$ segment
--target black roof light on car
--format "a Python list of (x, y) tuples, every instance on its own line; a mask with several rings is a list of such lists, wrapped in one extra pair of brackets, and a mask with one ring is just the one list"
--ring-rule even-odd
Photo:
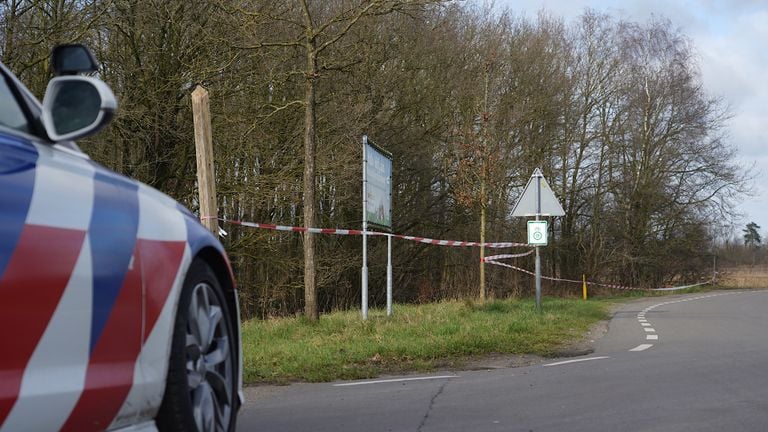
[(82, 73), (97, 73), (99, 65), (94, 56), (88, 48), (80, 44), (57, 45), (53, 50), (51, 58), (51, 66), (57, 76), (70, 75), (76, 75)]

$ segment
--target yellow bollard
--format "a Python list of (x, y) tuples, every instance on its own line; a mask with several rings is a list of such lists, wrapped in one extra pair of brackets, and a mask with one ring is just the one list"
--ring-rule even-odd
[(583, 275), (583, 284), (582, 289), (583, 287), (583, 299), (586, 300), (587, 300), (588, 295), (587, 294), (587, 289), (586, 278), (584, 274)]

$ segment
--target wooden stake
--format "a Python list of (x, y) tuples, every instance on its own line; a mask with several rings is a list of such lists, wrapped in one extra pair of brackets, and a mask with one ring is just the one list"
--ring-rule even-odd
[(198, 84), (191, 96), (193, 114), (199, 193), (201, 223), (215, 235), (218, 235), (217, 204), (215, 185), (214, 160), (213, 156), (211, 122), (208, 91)]

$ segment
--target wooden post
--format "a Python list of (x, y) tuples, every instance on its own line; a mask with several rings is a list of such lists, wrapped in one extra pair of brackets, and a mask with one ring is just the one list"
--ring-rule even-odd
[(213, 157), (211, 123), (208, 91), (200, 85), (199, 84), (191, 94), (193, 115), (199, 192), (200, 215), (202, 224), (217, 236), (219, 227), (217, 219), (217, 203), (215, 187), (214, 159)]

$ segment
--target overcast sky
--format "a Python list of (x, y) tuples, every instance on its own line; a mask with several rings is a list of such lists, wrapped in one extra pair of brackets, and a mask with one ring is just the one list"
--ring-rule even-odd
[(496, 7), (506, 7), (516, 15), (522, 13), (533, 18), (541, 8), (570, 22), (588, 8), (634, 21), (646, 22), (652, 15), (669, 19), (691, 39), (699, 56), (703, 83), (709, 93), (723, 98), (732, 108), (734, 116), (730, 122), (728, 132), (732, 142), (739, 152), (739, 162), (746, 166), (754, 165), (757, 177), (754, 183), (755, 197), (747, 197), (738, 209), (745, 216), (736, 222), (736, 233), (751, 220), (761, 226), (762, 233), (768, 233), (768, 0), (626, 0), (620, 1), (598, 0), (496, 0)]

